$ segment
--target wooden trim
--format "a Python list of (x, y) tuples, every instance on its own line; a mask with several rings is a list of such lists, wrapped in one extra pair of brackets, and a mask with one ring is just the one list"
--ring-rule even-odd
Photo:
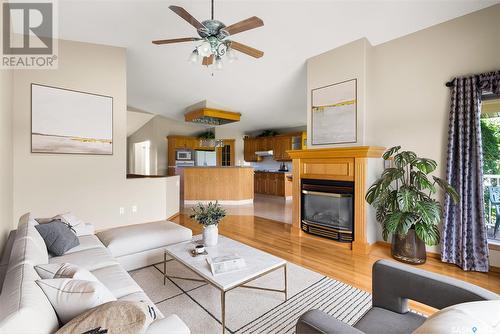
[(294, 150), (286, 151), (292, 159), (303, 158), (344, 158), (348, 157), (353, 158), (365, 158), (369, 157), (376, 158), (380, 158), (387, 148), (382, 147), (372, 146), (356, 146), (354, 147), (328, 148), (318, 149)]
[(167, 218), (166, 220), (172, 220), (178, 217), (179, 215), (180, 217), (180, 212), (178, 212), (173, 215)]
[(490, 267), (489, 271), (491, 272), (498, 273), (500, 274), (500, 267), (490, 266), (489, 269)]
[(488, 248), (491, 250), (500, 251), (500, 244), (494, 243), (488, 243)]
[(364, 196), (366, 192), (366, 180), (367, 158), (355, 158), (354, 189), (354, 205), (355, 209), (354, 218), (354, 240), (352, 244), (353, 252), (357, 254), (367, 254), (369, 251), (369, 244), (367, 243), (366, 226), (367, 225), (366, 218), (366, 205)]
[(185, 114), (185, 122), (191, 122), (196, 119), (204, 117), (209, 117), (218, 118), (226, 120), (230, 122), (235, 122), (240, 121), (241, 115), (240, 113), (207, 108), (196, 109)]

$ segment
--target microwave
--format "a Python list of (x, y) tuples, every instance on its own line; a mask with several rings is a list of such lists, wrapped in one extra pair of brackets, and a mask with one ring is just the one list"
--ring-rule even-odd
[(179, 150), (177, 151), (176, 152), (176, 160), (179, 161), (188, 161), (193, 160), (193, 156), (192, 151), (188, 150)]

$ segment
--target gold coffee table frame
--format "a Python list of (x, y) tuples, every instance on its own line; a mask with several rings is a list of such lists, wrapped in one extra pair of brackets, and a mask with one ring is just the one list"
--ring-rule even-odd
[[(204, 282), (219, 290), (221, 293), (221, 315), (222, 333), (225, 333), (225, 321), (226, 316), (225, 312), (226, 300), (226, 293), (234, 289), (239, 288), (244, 288), (260, 290), (264, 291), (277, 292), (284, 293), (286, 302), (288, 300), (288, 296), (287, 291), (288, 291), (287, 272), (287, 262), (277, 267), (264, 272), (257, 275), (249, 279), (244, 281), (233, 287), (227, 289), (223, 289), (215, 285), (208, 280), (175, 276), (169, 276), (167, 273), (167, 262), (174, 261), (174, 260), (180, 263), (192, 272), (197, 276), (200, 275), (188, 265), (179, 260), (175, 259), (176, 258), (167, 259), (168, 252), (165, 249), (164, 253), (163, 266), (163, 284), (166, 285), (167, 278), (172, 279), (179, 279), (200, 282)], [(284, 278), (284, 288), (283, 290), (244, 285), (270, 273), (283, 268)]]

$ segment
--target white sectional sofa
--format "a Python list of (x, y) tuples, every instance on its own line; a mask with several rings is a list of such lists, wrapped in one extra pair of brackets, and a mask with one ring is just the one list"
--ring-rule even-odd
[[(156, 309), (158, 317), (149, 328), (147, 334), (166, 333), (189, 333), (187, 326), (175, 315), (163, 316), (148, 297), (96, 235), (79, 236), (80, 245), (70, 250), (62, 256), (52, 258), (48, 253), (44, 241), (34, 226), (39, 224), (27, 214), (21, 218), (16, 233), (12, 234), (8, 243), (10, 249), (4, 250), (4, 257), (8, 256), (4, 279), (0, 296), (0, 333), (53, 333), (57, 331), (60, 325), (55, 311), (43, 292), (36, 283), (40, 278), (34, 268), (35, 265), (51, 263), (71, 263), (89, 270), (99, 281), (105, 285), (118, 300), (145, 301)], [(142, 241), (143, 249), (133, 249), (139, 253), (144, 253), (145, 259), (126, 251), (134, 260), (128, 266), (128, 270), (133, 269), (133, 263), (144, 265), (148, 265), (157, 259), (161, 242), (157, 240), (151, 247), (156, 257), (151, 257), (151, 252), (145, 251), (143, 247), (147, 247), (147, 238)], [(174, 223), (164, 222), (165, 227), (162, 231), (170, 230), (170, 234), (178, 234), (182, 239), (191, 238), (191, 231)], [(121, 238), (126, 238), (131, 235), (121, 231), (118, 236), (108, 231), (108, 235), (115, 235), (115, 243), (120, 243)], [(147, 224), (143, 224), (143, 233), (147, 234)], [(177, 241), (178, 237), (165, 242)], [(157, 230), (159, 225), (154, 225)], [(137, 233), (137, 228), (132, 231)]]

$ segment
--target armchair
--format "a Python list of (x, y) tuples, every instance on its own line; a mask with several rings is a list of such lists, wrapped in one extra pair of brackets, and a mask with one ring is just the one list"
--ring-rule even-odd
[(440, 309), (456, 304), (475, 301), (500, 299), (499, 295), (469, 283), (388, 260), (379, 260), (373, 264), (372, 281), (373, 296), (372, 301), (372, 308), (352, 327), (334, 318), (319, 310), (311, 310), (303, 314), (296, 324), (296, 334), (307, 334), (342, 333), (348, 334), (411, 333), (424, 322), (426, 318), (418, 314), (409, 311), (408, 306), (409, 299)]

